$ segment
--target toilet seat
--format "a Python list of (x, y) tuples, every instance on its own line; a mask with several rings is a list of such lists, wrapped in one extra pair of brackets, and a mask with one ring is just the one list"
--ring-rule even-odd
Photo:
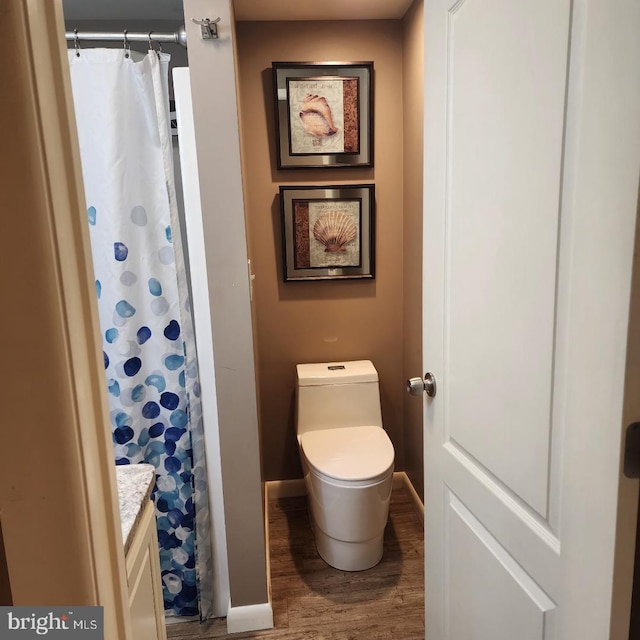
[(383, 480), (392, 472), (394, 460), (394, 448), (386, 432), (382, 428), (375, 426), (357, 426), (311, 431), (299, 436), (300, 446), (309, 465), (316, 473), (330, 480), (355, 483), (360, 483), (364, 481), (368, 484)]

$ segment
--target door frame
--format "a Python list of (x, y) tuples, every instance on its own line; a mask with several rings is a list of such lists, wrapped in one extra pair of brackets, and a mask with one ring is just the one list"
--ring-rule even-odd
[[(52, 415), (48, 424), (33, 428), (44, 436), (29, 442), (27, 458), (46, 459), (65, 466), (58, 475), (54, 468), (48, 481), (61, 492), (66, 506), (77, 517), (73, 524), (64, 519), (66, 510), (50, 514), (44, 494), (37, 505), (33, 486), (47, 482), (47, 469), (27, 470), (19, 490), (9, 497), (2, 510), (5, 549), (10, 583), (20, 586), (12, 591), (14, 605), (41, 605), (45, 602), (31, 602), (29, 592), (22, 587), (26, 579), (38, 585), (39, 598), (46, 597), (49, 603), (63, 604), (66, 592), (57, 576), (41, 569), (32, 576), (23, 564), (24, 552), (17, 537), (7, 533), (20, 525), (23, 539), (37, 542), (40, 530), (45, 536), (77, 526), (67, 542), (74, 545), (73, 558), (60, 554), (65, 561), (65, 583), (87, 586), (70, 606), (99, 605), (103, 606), (105, 636), (127, 640), (131, 638), (124, 554), (104, 378), (99, 360), (101, 345), (83, 188), (68, 66), (61, 0), (15, 0), (3, 12), (8, 58), (6, 62), (27, 101), (19, 106), (28, 116), (28, 124), (20, 134), (24, 144), (15, 160), (16, 149), (4, 149), (5, 160), (23, 163), (32, 182), (24, 187), (36, 191), (37, 208), (12, 211), (12, 225), (28, 225), (34, 234), (34, 245), (44, 242), (47, 248), (29, 276), (37, 279), (38, 288), (47, 287), (49, 298), (43, 309), (58, 309), (58, 318), (50, 324), (60, 328), (60, 335), (50, 336), (65, 356), (54, 362), (45, 360), (47, 354), (35, 355), (35, 365), (47, 370), (63, 403), (70, 409), (66, 415)], [(4, 354), (17, 362), (27, 345), (16, 335)], [(2, 100), (3, 121), (11, 126), (13, 102)], [(15, 274), (10, 274), (6, 289), (28, 286)], [(51, 439), (64, 446), (66, 454), (59, 463)], [(5, 488), (16, 482), (15, 478), (3, 478)], [(18, 392), (11, 402), (25, 402)], [(6, 182), (7, 191), (19, 186)]]

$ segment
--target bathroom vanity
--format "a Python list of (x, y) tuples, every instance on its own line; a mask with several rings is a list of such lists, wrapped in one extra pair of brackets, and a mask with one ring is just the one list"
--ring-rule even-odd
[(121, 465), (116, 467), (116, 473), (125, 557), (126, 570), (133, 637), (137, 640), (166, 640), (166, 632), (154, 507), (150, 497), (155, 478), (155, 471), (153, 466), (145, 464)]

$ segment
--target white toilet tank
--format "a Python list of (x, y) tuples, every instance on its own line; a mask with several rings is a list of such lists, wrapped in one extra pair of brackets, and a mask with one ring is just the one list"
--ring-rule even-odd
[(296, 414), (297, 434), (301, 435), (308, 431), (356, 426), (377, 426), (382, 428), (378, 373), (370, 360), (359, 361), (301, 364), (297, 364), (297, 395)]

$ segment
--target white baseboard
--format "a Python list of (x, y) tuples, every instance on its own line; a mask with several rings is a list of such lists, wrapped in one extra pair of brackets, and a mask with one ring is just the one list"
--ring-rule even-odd
[(424, 528), (424, 505), (423, 503), (406, 473), (402, 472), (402, 485), (403, 487), (409, 495), (415, 512)]
[(265, 483), (268, 500), (274, 500), (282, 498), (297, 497), (307, 496), (307, 493), (305, 483), (303, 478), (298, 479), (268, 481)]
[(257, 604), (233, 607), (229, 601), (227, 616), (227, 632), (230, 634), (251, 631), (255, 631), (274, 628), (271, 594), (270, 550), (269, 535), (269, 507), (268, 502), (270, 498), (269, 489), (269, 483), (265, 483), (264, 518), (266, 564), (267, 572), (267, 584), (268, 602)]
[[(301, 497), (307, 495), (304, 479), (293, 479), (291, 480), (285, 480), (269, 481), (265, 483), (266, 501), (292, 497)], [(424, 526), (424, 506), (419, 496), (405, 472), (394, 472), (392, 485), (393, 489), (402, 489), (406, 490), (410, 497), (414, 509), (423, 526)]]
[(270, 602), (251, 605), (232, 607), (230, 604), (227, 616), (227, 629), (228, 633), (237, 633), (250, 631), (254, 631), (273, 628), (273, 610)]
[(170, 615), (165, 614), (165, 621), (166, 625), (178, 624), (190, 622), (199, 621), (200, 619), (199, 615), (193, 616), (176, 616), (172, 614)]

